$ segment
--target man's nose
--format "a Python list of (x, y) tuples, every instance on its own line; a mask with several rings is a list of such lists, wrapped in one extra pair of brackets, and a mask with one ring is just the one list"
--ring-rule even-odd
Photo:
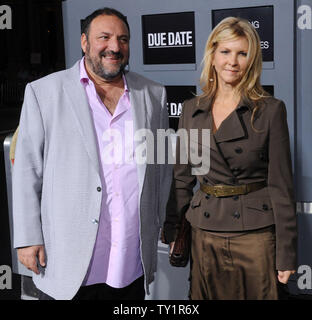
[(111, 39), (110, 39), (108, 47), (108, 49), (114, 52), (119, 52), (120, 50), (120, 45), (118, 39), (113, 38)]

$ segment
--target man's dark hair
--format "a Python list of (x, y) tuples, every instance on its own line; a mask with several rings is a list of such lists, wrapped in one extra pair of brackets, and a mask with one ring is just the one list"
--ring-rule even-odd
[(122, 13), (115, 9), (104, 7), (106, 8), (99, 9), (95, 11), (85, 18), (82, 22), (81, 34), (85, 33), (87, 37), (88, 38), (90, 26), (92, 21), (97, 17), (103, 15), (115, 16), (121, 20), (126, 24), (129, 34), (129, 38), (130, 36), (130, 29), (126, 16), (125, 17)]

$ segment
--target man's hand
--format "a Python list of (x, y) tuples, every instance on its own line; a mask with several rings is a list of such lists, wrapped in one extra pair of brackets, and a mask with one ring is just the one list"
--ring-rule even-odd
[(295, 273), (295, 270), (288, 270), (284, 271), (278, 271), (278, 278), (279, 282), (284, 283), (282, 284), (287, 284), (288, 280), (290, 276), (290, 275)]
[(20, 248), (17, 249), (18, 257), (18, 259), (23, 265), (37, 274), (39, 274), (39, 272), (37, 262), (37, 257), (39, 261), (39, 262), (42, 267), (45, 267), (45, 259), (44, 246), (42, 245), (35, 245), (37, 246), (32, 246)]

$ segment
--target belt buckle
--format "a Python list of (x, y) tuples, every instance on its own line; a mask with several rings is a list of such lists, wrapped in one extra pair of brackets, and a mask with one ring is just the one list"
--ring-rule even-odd
[(215, 197), (220, 197), (222, 196), (224, 191), (224, 187), (221, 185), (215, 185), (214, 188)]

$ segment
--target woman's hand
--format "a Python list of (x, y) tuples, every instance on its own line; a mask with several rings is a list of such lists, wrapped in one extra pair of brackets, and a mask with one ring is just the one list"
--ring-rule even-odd
[(171, 256), (174, 246), (175, 242), (173, 241), (174, 242), (170, 242), (169, 246), (170, 246), (169, 256)]
[(282, 284), (287, 284), (288, 280), (290, 276), (290, 275), (295, 273), (295, 270), (288, 270), (284, 271), (278, 271), (278, 278), (279, 282), (284, 283)]

